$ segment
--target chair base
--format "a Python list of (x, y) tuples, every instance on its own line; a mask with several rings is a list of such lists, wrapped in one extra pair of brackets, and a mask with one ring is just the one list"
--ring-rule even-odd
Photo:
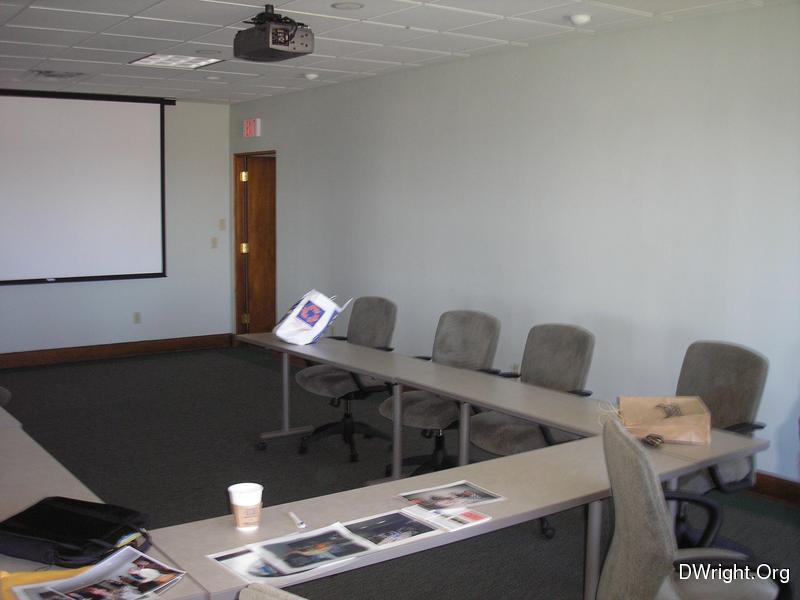
[(298, 454), (307, 454), (309, 443), (334, 435), (341, 435), (343, 440), (350, 448), (350, 462), (357, 462), (359, 459), (355, 444), (355, 434), (361, 434), (365, 439), (374, 438), (382, 439), (390, 441), (391, 437), (387, 434), (365, 423), (353, 420), (352, 413), (346, 412), (340, 421), (328, 423), (318, 427), (310, 434), (302, 438), (298, 450)]
[[(443, 431), (439, 431), (434, 437), (435, 440), (434, 451), (431, 455), (421, 455), (405, 458), (402, 460), (402, 466), (418, 466), (410, 475), (413, 476), (455, 467), (459, 465), (456, 457), (447, 454), (445, 450)], [(387, 477), (392, 476), (392, 468), (390, 464), (385, 467), (385, 473)]]

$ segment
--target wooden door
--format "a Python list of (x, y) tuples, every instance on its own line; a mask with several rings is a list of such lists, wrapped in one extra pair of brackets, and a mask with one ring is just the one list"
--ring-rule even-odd
[(276, 320), (275, 278), (276, 269), (275, 248), (276, 222), (275, 207), (276, 173), (275, 156), (245, 155), (234, 156), (235, 178), (236, 290), (236, 311), (237, 333), (251, 333), (269, 331), (274, 327)]

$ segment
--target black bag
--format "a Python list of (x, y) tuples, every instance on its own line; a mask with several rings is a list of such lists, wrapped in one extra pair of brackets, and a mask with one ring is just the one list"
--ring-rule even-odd
[(147, 515), (124, 507), (60, 497), (48, 497), (0, 523), (0, 553), (16, 557), (69, 568), (94, 564), (121, 546), (132, 544), (143, 551), (149, 545), (149, 536), (144, 528), (148, 519)]

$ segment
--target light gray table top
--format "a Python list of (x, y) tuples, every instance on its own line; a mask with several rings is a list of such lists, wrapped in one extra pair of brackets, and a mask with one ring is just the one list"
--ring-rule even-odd
[[(1, 521), (17, 513), (45, 497), (56, 495), (97, 502), (103, 501), (47, 452), (20, 427), (0, 429), (0, 515)], [(202, 600), (207, 597), (205, 591), (190, 577), (186, 577), (162, 595), (167, 600)], [(0, 569), (11, 572), (43, 569), (42, 564), (0, 554)], [(155, 548), (151, 548), (147, 554), (168, 564), (166, 557)]]
[(666, 454), (689, 461), (693, 464), (696, 470), (727, 460), (742, 458), (753, 455), (766, 449), (769, 445), (768, 441), (718, 429), (712, 429), (711, 441), (710, 445), (664, 444), (659, 451)]
[[(293, 511), (306, 521), (309, 530), (403, 508), (409, 505), (395, 494), (465, 479), (504, 496), (506, 500), (478, 506), (478, 510), (493, 517), (486, 523), (388, 548), (309, 574), (309, 578), (323, 577), (457, 541), (588, 503), (608, 496), (609, 490), (601, 438), (593, 437), (563, 445), (423, 475), (263, 509), (261, 526), (257, 531), (244, 533), (237, 531), (230, 515), (156, 530), (152, 534), (155, 543), (173, 563), (193, 574), (201, 585), (209, 591), (212, 600), (231, 600), (246, 583), (209, 559), (207, 555), (296, 532), (288, 512)], [(664, 480), (690, 472), (692, 468), (688, 461), (652, 450), (648, 452), (657, 471)]]
[(22, 427), (18, 420), (14, 417), (4, 408), (0, 408), (0, 430), (9, 427)]
[(525, 384), (518, 381), (478, 372), (450, 367), (394, 353), (323, 338), (316, 344), (301, 346), (286, 343), (270, 332), (236, 336), (242, 341), (377, 378), (392, 383), (397, 383), (439, 394), (460, 401), (583, 435), (596, 435), (600, 433), (600, 403), (596, 400)]

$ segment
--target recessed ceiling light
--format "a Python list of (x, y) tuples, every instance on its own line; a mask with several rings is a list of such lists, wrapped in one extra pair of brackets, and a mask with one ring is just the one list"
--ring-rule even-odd
[(193, 56), (165, 55), (153, 54), (143, 58), (130, 62), (131, 65), (168, 68), (195, 69), (222, 61), (222, 59), (210, 58), (202, 58)]
[(364, 3), (354, 2), (345, 1), (343, 2), (334, 2), (331, 6), (332, 8), (340, 10), (356, 10), (364, 8)]
[(592, 17), (588, 14), (574, 14), (569, 17), (570, 21), (576, 26), (582, 26), (590, 23)]
[(304, 76), (306, 80), (311, 81), (317, 80), (320, 76), (316, 73), (305, 73)]

